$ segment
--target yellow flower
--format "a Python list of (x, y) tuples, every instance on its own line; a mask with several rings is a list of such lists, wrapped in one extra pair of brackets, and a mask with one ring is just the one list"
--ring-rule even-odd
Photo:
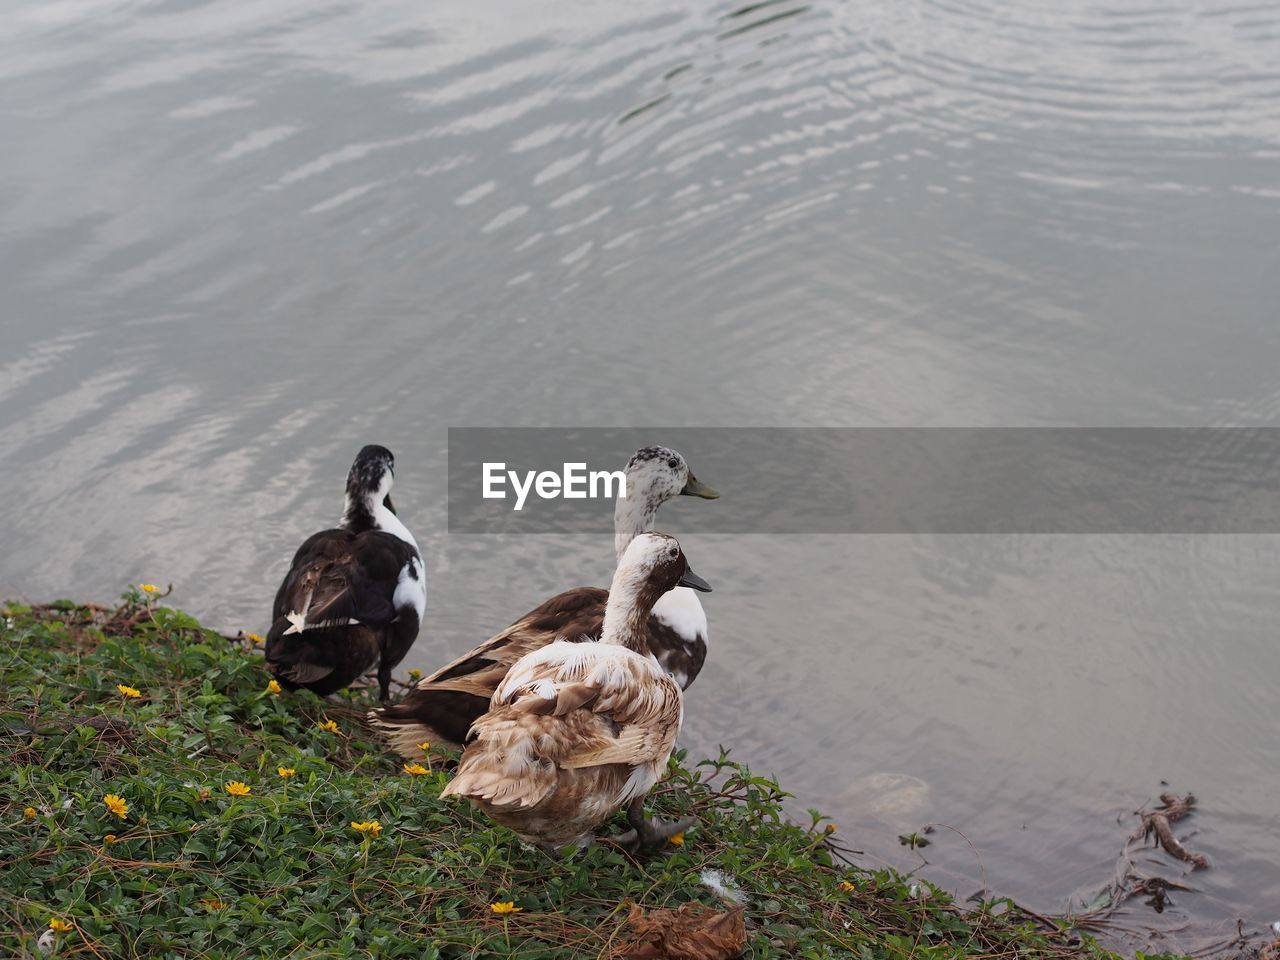
[(372, 838), (376, 838), (382, 830), (382, 825), (376, 819), (371, 821), (361, 822), (351, 821), (351, 827), (358, 832), (369, 836)]
[(210, 911), (218, 911), (226, 908), (228, 904), (215, 897), (207, 897), (201, 899), (199, 902)]
[(75, 925), (56, 917), (52, 917), (49, 922), (49, 928), (57, 933), (64, 933), (72, 931)]
[(281, 766), (277, 768), (278, 776), (286, 779), (295, 776), (296, 772), (295, 768)]
[(250, 632), (244, 635), (253, 645), (262, 645), (264, 642), (264, 638), (258, 634)]
[(276, 696), (280, 695), (282, 691), (282, 687), (277, 680), (273, 678), (269, 682), (266, 688), (267, 693)]
[(828, 833), (832, 833), (837, 830), (837, 826), (834, 822), (830, 822), (825, 825), (825, 831)]
[(420, 679), (422, 676), (422, 671), (417, 668), (413, 668), (408, 671), (408, 675), (410, 679), (415, 681)]
[(517, 907), (512, 900), (511, 902), (495, 902), (490, 904), (490, 908), (493, 913), (501, 915), (511, 914), (517, 912), (521, 912), (524, 908)]
[(403, 770), (410, 775), (424, 775), (430, 772), (427, 768), (415, 762), (416, 763), (407, 763), (403, 765)]
[(331, 719), (329, 719), (322, 722), (317, 722), (317, 726), (321, 729), (327, 732), (336, 734), (339, 733), (339, 728), (337, 722)]
[(239, 781), (230, 781), (226, 783), (224, 788), (227, 794), (237, 797), (247, 796), (251, 794), (251, 788), (243, 782)]
[(122, 820), (127, 819), (128, 813), (128, 808), (127, 803), (120, 795), (109, 794), (104, 796), (104, 803), (108, 810)]
[(29, 806), (24, 809), (23, 814), (24, 818), (29, 820), (35, 818), (38, 812), (32, 807)]
[(148, 594), (154, 594), (159, 592), (159, 589), (156, 585), (147, 583), (142, 583), (138, 585), (142, 591)]
[(668, 842), (672, 845), (679, 846), (683, 846), (685, 842), (684, 832), (680, 832), (672, 835), (668, 838)]
[(118, 839), (117, 835), (113, 834), (106, 834), (104, 837), (104, 843), (108, 844), (115, 843)]
[(140, 698), (142, 693), (136, 688), (122, 684), (117, 684), (116, 687), (120, 694), (129, 699)]
[(431, 745), (429, 741), (425, 741), (416, 745), (419, 749), (425, 753), (429, 752), (429, 750)]

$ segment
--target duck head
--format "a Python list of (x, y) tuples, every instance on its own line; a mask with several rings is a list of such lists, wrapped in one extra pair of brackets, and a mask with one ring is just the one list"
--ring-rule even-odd
[(388, 449), (380, 445), (372, 444), (362, 448), (355, 459), (349, 472), (346, 487), (346, 502), (343, 525), (351, 529), (374, 526), (378, 505), (395, 514), (389, 494), (394, 481), (394, 457)]
[(652, 607), (662, 595), (679, 585), (703, 592), (711, 592), (711, 586), (691, 570), (682, 549), (674, 537), (659, 533), (641, 533), (630, 542), (619, 561), (610, 589), (601, 640), (625, 645), (646, 652), (647, 624)]
[(618, 499), (615, 508), (615, 550), (619, 561), (633, 538), (639, 534), (653, 529), (657, 512), (662, 503), (681, 495), (710, 499), (719, 498), (718, 492), (694, 476), (683, 456), (671, 448), (651, 445), (635, 452), (624, 469), (626, 480), (626, 495)]

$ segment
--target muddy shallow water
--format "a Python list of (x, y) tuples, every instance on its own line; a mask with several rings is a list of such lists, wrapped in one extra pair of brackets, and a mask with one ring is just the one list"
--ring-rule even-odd
[[(0, 594), (109, 599), (128, 581), (174, 582), (174, 601), (226, 629), (259, 627), (294, 544), (338, 513), (344, 472), (362, 442), (384, 442), (398, 455), (397, 503), (426, 552), (431, 592), (427, 626), (407, 664), (428, 667), (483, 638), (558, 588), (609, 579), (609, 537), (446, 535), (446, 426), (756, 426), (1275, 425), (1280, 421), (1280, 162), (1280, 16), (1271, 5), (1226, 2), (1147, 4), (928, 2), (598, 3), (110, 2), (19, 2), (0, 41), (0, 280), (6, 293), (0, 375)], [(725, 746), (834, 818), (869, 862), (919, 863), (895, 838), (936, 819), (962, 832), (935, 831), (925, 872), (964, 894), (985, 886), (1051, 911), (1105, 884), (1139, 806), (1169, 783), (1200, 795), (1202, 809), (1182, 833), (1214, 863), (1162, 916), (1132, 911), (1180, 944), (1280, 918), (1280, 766), (1276, 762), (1280, 538), (1273, 536), (693, 536), (681, 539), (716, 592), (707, 599), (713, 654), (689, 698), (684, 743), (694, 755)], [(662, 514), (668, 531), (705, 504), (679, 502)]]

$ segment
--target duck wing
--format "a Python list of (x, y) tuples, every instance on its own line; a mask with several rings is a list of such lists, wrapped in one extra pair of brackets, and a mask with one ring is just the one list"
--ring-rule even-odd
[(679, 686), (651, 660), (615, 645), (575, 644), (560, 641), (521, 659), (494, 695), (492, 709), (476, 721), (456, 776), (446, 788), (443, 795), (463, 795), (501, 806), (528, 808), (544, 801), (558, 788), (560, 772), (619, 764), (644, 770), (642, 776), (625, 776), (619, 794), (609, 801), (624, 804), (656, 777), (655, 767), (666, 763), (682, 721), (682, 696)]
[[(565, 591), (544, 602), (507, 628), (435, 672), (418, 684), (419, 690), (435, 684), (441, 689), (454, 689), (480, 693), (490, 697), (511, 666), (526, 655), (558, 639), (573, 641), (599, 637), (609, 592), (599, 588), (582, 587)], [(501, 671), (493, 681), (495, 667)]]
[(378, 656), (380, 630), (398, 620), (397, 590), (407, 551), (416, 562), (416, 552), (400, 539), (377, 530), (355, 534), (340, 529), (320, 532), (307, 540), (295, 555), (294, 561), (277, 594), (273, 610), (274, 621), (267, 639), (266, 658), (280, 677), (301, 685), (315, 684), (340, 669), (345, 673), (367, 669)]
[(397, 573), (393, 571), (387, 584), (387, 571), (380, 569), (378, 544), (372, 537), (388, 535), (366, 533), (354, 536), (344, 530), (333, 530), (314, 535), (300, 549), (277, 595), (274, 611), (275, 620), (283, 617), (291, 621), (290, 634), (326, 626), (345, 625), (351, 620), (369, 623), (388, 623), (396, 617), (392, 600)]
[(669, 751), (682, 720), (682, 695), (678, 684), (650, 659), (615, 645), (593, 645), (589, 647), (557, 643), (518, 663), (494, 695), (494, 707), (509, 705), (518, 713), (533, 716), (564, 717), (589, 710), (595, 720), (587, 730), (579, 727), (574, 738), (561, 744), (563, 749), (555, 752), (554, 761), (564, 770), (616, 763), (634, 765), (651, 762)]
[(565, 591), (543, 602), (513, 624), (420, 681), (415, 688), (401, 703), (372, 711), (369, 720), (384, 733), (395, 750), (410, 758), (422, 756), (417, 744), (426, 741), (436, 745), (460, 747), (472, 723), (488, 709), (492, 696), (515, 662), (559, 639), (574, 641), (600, 636), (608, 591), (600, 588), (582, 587)]

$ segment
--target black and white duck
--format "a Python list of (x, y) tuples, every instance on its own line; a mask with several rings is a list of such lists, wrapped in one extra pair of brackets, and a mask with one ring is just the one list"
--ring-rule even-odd
[[(410, 759), (424, 756), (420, 744), (427, 741), (434, 747), (459, 748), (473, 722), (487, 710), (495, 690), (516, 660), (559, 639), (574, 641), (601, 636), (609, 591), (594, 587), (578, 587), (552, 597), (485, 642), (420, 681), (402, 702), (371, 711), (370, 719), (397, 752)], [(682, 455), (668, 447), (654, 446), (639, 449), (625, 465), (625, 494), (617, 499), (614, 518), (616, 560), (620, 561), (632, 540), (653, 530), (659, 506), (680, 494), (714, 500), (719, 494), (694, 476)], [(682, 688), (687, 688), (700, 672), (706, 656), (708, 640), (707, 619), (696, 591), (678, 586), (658, 599), (647, 622), (649, 651)]]
[(344, 512), (339, 527), (311, 535), (298, 550), (274, 601), (272, 625), (266, 637), (265, 658), (273, 674), (286, 688), (306, 688), (322, 697), (347, 687), (376, 664), (380, 699), (387, 700), (392, 669), (402, 660), (417, 636), (426, 606), (425, 570), (416, 540), (394, 511), (390, 495), (394, 477), (394, 457), (384, 446), (367, 445), (359, 452), (348, 474)]

